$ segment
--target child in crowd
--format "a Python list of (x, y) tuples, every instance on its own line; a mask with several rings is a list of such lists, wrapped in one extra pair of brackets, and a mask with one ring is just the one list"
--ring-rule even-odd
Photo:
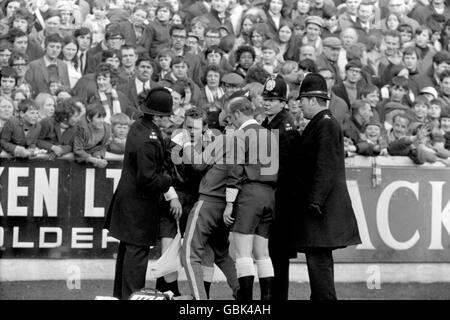
[(387, 143), (385, 138), (383, 134), (383, 128), (380, 122), (374, 118), (371, 119), (365, 126), (364, 136), (361, 140), (356, 147), (357, 152), (359, 155), (375, 157), (373, 156), (380, 156), (378, 155), (384, 156), (388, 155), (387, 148)]
[(72, 152), (72, 148), (77, 128), (76, 124), (78, 123), (82, 110), (77, 104), (75, 100), (69, 99), (57, 104), (53, 116), (42, 119), (40, 123), (41, 125), (41, 130), (37, 142), (37, 146), (42, 149), (47, 150), (50, 161), (56, 158)]
[(438, 99), (434, 99), (429, 102), (428, 115), (428, 121), (432, 127), (432, 130), (437, 129), (440, 127), (440, 119), (442, 110), (444, 107), (442, 100)]
[(83, 27), (89, 28), (92, 33), (92, 47), (103, 41), (105, 37), (105, 31), (106, 27), (110, 22), (106, 15), (109, 9), (109, 1), (105, 0), (94, 0), (92, 4), (92, 14), (87, 15), (85, 22), (83, 23)]
[(450, 107), (447, 106), (442, 109), (440, 119), (440, 126), (441, 132), (444, 137), (444, 145), (445, 149), (450, 150)]
[(380, 117), (377, 109), (376, 108), (380, 100), (378, 87), (372, 84), (365, 84), (361, 87), (360, 92), (360, 99), (365, 102), (369, 104), (372, 110), (373, 116), (375, 120), (380, 121)]
[(73, 150), (77, 161), (82, 162), (92, 163), (94, 166), (102, 168), (106, 167), (108, 162), (104, 159), (106, 151), (106, 147), (111, 137), (111, 130), (109, 125), (105, 122), (106, 112), (104, 107), (99, 103), (90, 104), (86, 109), (86, 118), (80, 121), (74, 140)]
[(110, 119), (111, 122), (112, 136), (110, 143), (107, 146), (107, 151), (116, 154), (124, 154), (125, 150), (126, 139), (128, 134), (129, 128), (131, 124), (131, 119), (126, 114), (122, 113), (117, 113), (112, 115)]
[(413, 107), (412, 109), (414, 114), (414, 118), (409, 128), (411, 132), (414, 132), (418, 127), (423, 125), (427, 122), (428, 118), (429, 103), (427, 99), (419, 96), (414, 102)]
[(385, 118), (385, 105), (390, 102), (394, 102), (402, 104), (409, 107), (409, 99), (407, 95), (409, 83), (407, 78), (395, 76), (391, 81), (389, 88), (389, 98), (383, 99), (376, 107), (380, 118), (380, 122), (384, 124)]
[(65, 90), (63, 82), (61, 78), (57, 76), (51, 75), (49, 81), (49, 92), (52, 96), (56, 98), (57, 95), (61, 90)]
[(0, 73), (0, 95), (3, 96), (11, 97), (17, 83), (17, 78), (18, 78), (16, 70), (14, 68), (7, 66), (9, 67), (5, 67), (1, 68)]
[(34, 157), (39, 151), (36, 147), (36, 143), (42, 127), (38, 121), (39, 117), (39, 109), (34, 101), (26, 99), (19, 104), (19, 118), (10, 118), (5, 124), (1, 133), (1, 145), (4, 150), (15, 157), (22, 158), (27, 158)]
[(171, 49), (167, 48), (161, 50), (156, 57), (157, 65), (159, 71), (154, 73), (153, 76), (154, 76), (154, 80), (158, 82), (166, 78), (166, 77), (171, 71), (171, 63), (174, 57), (173, 53), (172, 53)]
[(270, 74), (275, 74), (279, 72), (281, 67), (281, 62), (277, 59), (277, 55), (280, 51), (278, 44), (273, 40), (267, 40), (263, 43), (262, 48), (262, 68)]

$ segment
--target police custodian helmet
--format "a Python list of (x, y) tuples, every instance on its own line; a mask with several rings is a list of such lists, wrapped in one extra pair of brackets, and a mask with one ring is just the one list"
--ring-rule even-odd
[(274, 74), (276, 75), (271, 75), (266, 81), (264, 85), (263, 93), (262, 94), (262, 98), (265, 100), (274, 100), (287, 101), (287, 86), (285, 81), (283, 77), (280, 75)]
[(326, 100), (330, 100), (330, 97), (328, 95), (327, 85), (325, 80), (320, 74), (314, 73), (308, 73), (305, 77), (301, 84), (299, 91), (299, 95), (297, 101), (304, 97), (318, 97)]
[(160, 116), (170, 116), (172, 113), (172, 107), (173, 103), (172, 96), (170, 90), (164, 87), (157, 87), (148, 91), (147, 95), (145, 97), (142, 102), (141, 106), (143, 114), (148, 114)]

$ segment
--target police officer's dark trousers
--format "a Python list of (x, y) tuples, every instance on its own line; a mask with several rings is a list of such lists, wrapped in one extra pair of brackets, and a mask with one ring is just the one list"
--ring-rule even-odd
[(138, 246), (120, 241), (116, 262), (116, 266), (113, 296), (119, 299), (127, 300), (132, 293), (145, 287), (145, 280), (148, 263), (150, 248), (147, 246)]
[(328, 248), (310, 248), (305, 251), (306, 259), (309, 277), (311, 292), (310, 300), (337, 300), (334, 281), (334, 265), (332, 253), (332, 249)]

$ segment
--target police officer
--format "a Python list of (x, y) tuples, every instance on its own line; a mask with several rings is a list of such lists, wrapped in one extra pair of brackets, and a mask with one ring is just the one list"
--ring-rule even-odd
[(264, 100), (264, 106), (266, 117), (262, 124), (264, 128), (278, 131), (279, 147), (279, 167), (277, 187), (275, 197), (275, 216), (269, 238), (269, 251), (273, 265), (275, 280), (274, 278), (273, 297), (274, 300), (287, 300), (288, 296), (289, 280), (289, 259), (296, 257), (289, 251), (285, 235), (288, 228), (290, 211), (292, 210), (292, 199), (291, 194), (294, 190), (293, 186), (295, 181), (292, 176), (295, 164), (292, 157), (295, 147), (296, 140), (297, 142), (301, 134), (295, 128), (294, 119), (286, 108), (287, 98), (287, 86), (285, 81), (281, 75), (273, 75), (266, 80), (262, 96)]
[(149, 255), (149, 247), (155, 245), (158, 234), (157, 230), (160, 214), (160, 198), (164, 192), (167, 200), (171, 202), (171, 207), (180, 208), (179, 203), (174, 190), (171, 186), (171, 177), (165, 172), (164, 163), (165, 149), (160, 127), (165, 127), (170, 124), (169, 117), (172, 112), (172, 97), (169, 89), (159, 87), (150, 90), (145, 98), (142, 108), (144, 116), (132, 124), (127, 138), (121, 178), (110, 204), (105, 223), (105, 229), (109, 230), (111, 235), (120, 240), (117, 256), (113, 296), (120, 299), (128, 299), (132, 292), (142, 289), (145, 285), (145, 279)]
[(290, 247), (296, 251), (305, 253), (311, 289), (311, 300), (337, 300), (334, 283), (334, 272), (332, 250), (361, 243), (356, 220), (346, 184), (344, 146), (343, 134), (339, 124), (328, 109), (327, 103), (328, 99), (326, 80), (319, 74), (311, 74), (306, 76), (302, 83), (298, 97), (305, 118), (310, 120), (303, 132), (295, 155), (296, 167), (296, 197), (298, 201), (295, 207), (297, 212), (292, 215), (290, 238)]

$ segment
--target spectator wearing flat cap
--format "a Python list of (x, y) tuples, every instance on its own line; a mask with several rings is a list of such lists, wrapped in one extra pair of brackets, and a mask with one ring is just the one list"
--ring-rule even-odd
[(45, 25), (44, 29), (40, 31), (35, 33), (30, 33), (29, 40), (34, 42), (40, 44), (42, 49), (45, 50), (45, 40), (46, 36), (55, 33), (60, 34), (61, 19), (58, 11), (50, 9), (45, 12), (43, 16)]
[(119, 183), (110, 203), (105, 221), (104, 228), (109, 230), (111, 235), (120, 241), (117, 256), (113, 295), (117, 298), (127, 300), (132, 293), (141, 289), (145, 286), (145, 280), (150, 250), (150, 246), (155, 246), (158, 236), (158, 228), (160, 216), (163, 212), (161, 200), (162, 196), (168, 201), (172, 214), (181, 215), (182, 208), (172, 184), (171, 176), (165, 170), (165, 155), (169, 153), (161, 132), (161, 128), (167, 128), (170, 123), (169, 118), (172, 113), (172, 96), (168, 89), (160, 87), (149, 90), (142, 104), (144, 116), (132, 124), (128, 133), (121, 177)]
[(338, 37), (332, 36), (324, 39), (323, 42), (323, 51), (316, 59), (316, 63), (319, 68), (331, 68), (336, 75), (336, 85), (342, 82), (340, 70), (338, 64), (339, 55), (342, 47), (342, 41)]
[(322, 30), (324, 26), (324, 22), (322, 18), (317, 16), (309, 16), (305, 21), (305, 34), (302, 39), (302, 45), (312, 45), (316, 50), (316, 55), (320, 55), (322, 52), (322, 42), (321, 38)]
[(228, 73), (224, 75), (223, 76), (221, 80), (224, 93), (225, 99), (235, 92), (241, 89), (245, 85), (245, 81), (243, 77), (241, 75), (234, 73)]

